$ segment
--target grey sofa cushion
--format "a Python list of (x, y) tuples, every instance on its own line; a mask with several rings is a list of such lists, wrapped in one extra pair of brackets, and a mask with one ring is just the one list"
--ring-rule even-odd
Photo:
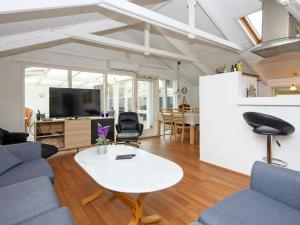
[(16, 156), (25, 162), (41, 158), (42, 154), (41, 143), (33, 142), (28, 142), (26, 143), (14, 144), (2, 146), (0, 146), (0, 150), (4, 148), (8, 151)]
[(266, 195), (275, 200), (280, 201), (296, 209), (300, 210), (300, 172), (272, 165), (267, 164), (262, 162), (255, 162), (255, 163), (252, 169), (251, 176), (251, 188)]
[(10, 225), (17, 224), (21, 222), (40, 215), (48, 211), (59, 207), (59, 204), (51, 183), (47, 177), (41, 177), (37, 178), (0, 188), (0, 225)]
[(9, 170), (5, 173), (0, 176), (0, 187), (1, 187), (30, 179), (43, 176), (47, 177), (53, 182), (54, 178), (53, 177), (53, 172), (47, 161), (44, 159), (40, 158), (40, 159), (33, 160), (31, 161), (25, 162)]
[(66, 208), (58, 208), (53, 210), (52, 210), (45, 213), (39, 216), (29, 220), (23, 222), (18, 225), (73, 225), (73, 221), (70, 214), (69, 210)]
[(0, 175), (4, 173), (8, 170), (22, 163), (23, 161), (9, 152), (5, 149), (1, 149), (0, 152)]
[(300, 212), (282, 203), (272, 199), (263, 194), (260, 193), (253, 190), (244, 190), (230, 197), (225, 199), (211, 208), (207, 210), (200, 215), (199, 221), (206, 225), (284, 225), (300, 225)]

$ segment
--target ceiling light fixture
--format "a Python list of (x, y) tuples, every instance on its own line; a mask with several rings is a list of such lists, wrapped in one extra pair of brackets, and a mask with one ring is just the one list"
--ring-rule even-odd
[(177, 64), (178, 79), (177, 80), (177, 91), (174, 93), (178, 95), (178, 98), (181, 94), (180, 85), (179, 78), (180, 80), (179, 74), (180, 76), (180, 67), (181, 63), (179, 60), (177, 63)]

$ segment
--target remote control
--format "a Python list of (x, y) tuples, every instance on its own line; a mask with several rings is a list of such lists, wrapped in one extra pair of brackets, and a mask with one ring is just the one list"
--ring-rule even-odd
[(117, 155), (116, 160), (129, 159), (131, 159), (137, 155), (133, 154), (129, 154), (127, 155)]

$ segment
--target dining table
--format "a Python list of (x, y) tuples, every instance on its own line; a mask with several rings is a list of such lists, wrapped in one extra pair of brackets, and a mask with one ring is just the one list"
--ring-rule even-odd
[(190, 144), (195, 144), (196, 132), (196, 126), (199, 125), (200, 115), (201, 114), (197, 113), (187, 112), (188, 113), (184, 113), (184, 116), (185, 124), (189, 124), (190, 128)]
[[(190, 135), (189, 139), (190, 144), (195, 144), (196, 134), (196, 126), (199, 126), (200, 120), (200, 114), (197, 112), (185, 112), (184, 115), (184, 120), (186, 125), (187, 123), (190, 127)], [(162, 122), (162, 119), (160, 114), (159, 121), (158, 119), (159, 125)], [(157, 126), (159, 127), (161, 126)]]

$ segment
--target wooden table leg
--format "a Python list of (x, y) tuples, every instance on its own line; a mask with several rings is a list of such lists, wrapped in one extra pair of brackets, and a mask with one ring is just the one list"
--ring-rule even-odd
[(128, 225), (138, 225), (140, 221), (144, 224), (149, 224), (157, 222), (158, 222), (162, 219), (157, 215), (155, 215), (144, 217), (144, 200), (147, 194), (145, 193), (139, 194), (138, 198), (136, 199), (125, 193), (113, 192), (115, 196), (119, 199), (126, 205), (130, 208), (132, 209), (132, 217)]
[(102, 195), (105, 191), (104, 187), (103, 189), (102, 187), (100, 190), (89, 196), (85, 198), (81, 201), (81, 205), (83, 206), (97, 199), (102, 196)]
[(141, 220), (143, 224), (148, 224), (155, 223), (161, 221), (161, 217), (158, 215), (153, 215), (151, 216), (143, 217)]
[(194, 144), (195, 142), (195, 125), (190, 125), (190, 144)]
[[(144, 224), (149, 224), (157, 222), (158, 222), (162, 219), (157, 215), (155, 215), (144, 217), (144, 200), (147, 194), (148, 193), (143, 193), (139, 194), (137, 198), (135, 198), (125, 193), (115, 192), (116, 191), (111, 191), (114, 195), (126, 205), (130, 208), (132, 209), (132, 217), (128, 225), (138, 225), (140, 221)], [(81, 201), (81, 205), (85, 205), (95, 200), (100, 197), (106, 191), (108, 191), (104, 188), (101, 188), (101, 189), (90, 196), (85, 198)]]
[(161, 134), (160, 130), (161, 122), (162, 121), (158, 120), (156, 121), (157, 135), (158, 136), (162, 135)]

